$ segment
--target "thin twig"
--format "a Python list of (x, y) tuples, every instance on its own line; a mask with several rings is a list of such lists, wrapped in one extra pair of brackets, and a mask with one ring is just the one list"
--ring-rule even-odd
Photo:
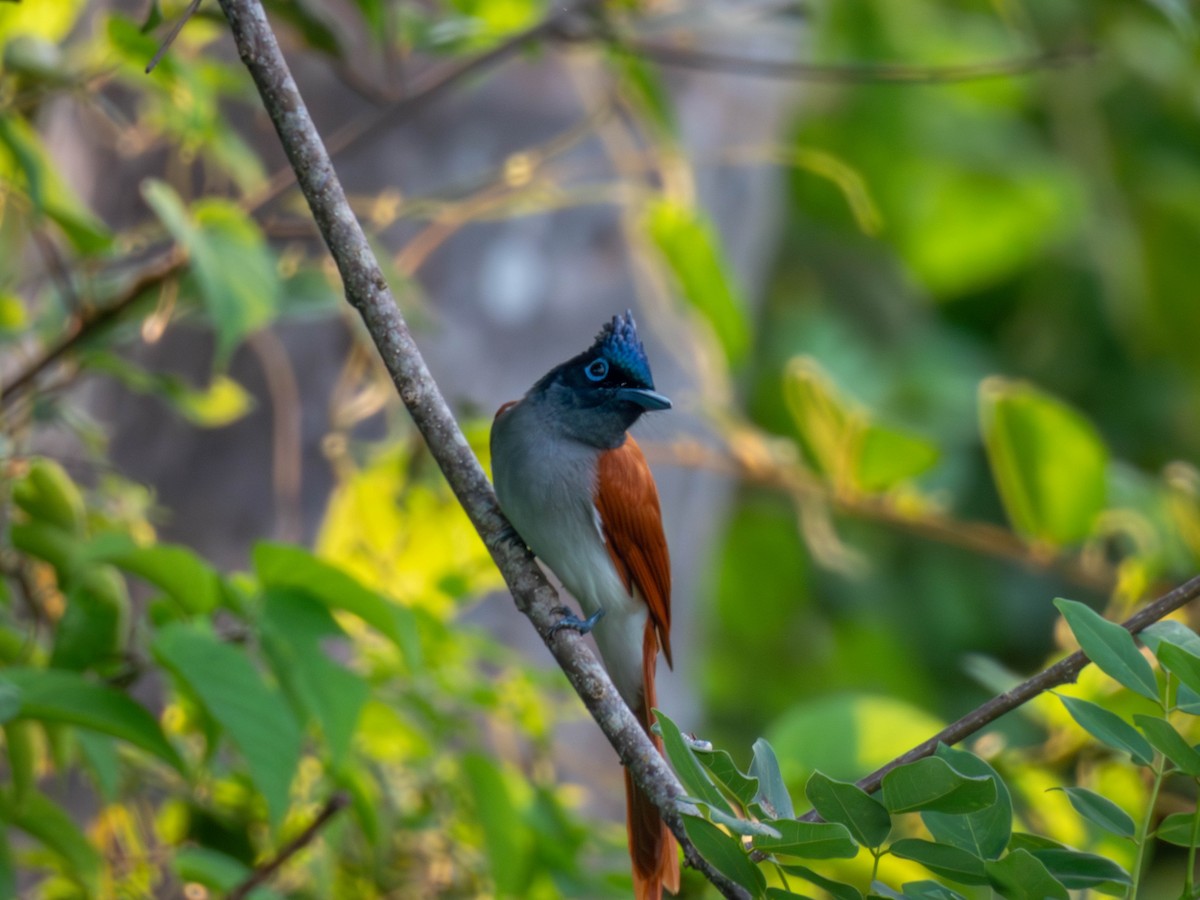
[[(341, 127), (329, 140), (330, 155), (341, 154), (384, 124), (394, 125), (410, 117), (471, 75), (478, 74), (508, 59), (533, 42), (563, 35), (569, 31), (571, 24), (595, 6), (597, 0), (584, 0), (576, 5), (560, 9), (530, 28), (509, 37), (481, 54), (437, 72), (406, 95), (387, 107)], [(142, 292), (183, 270), (186, 260), (179, 256), (172, 265), (149, 267), (131, 288), (111, 303), (111, 312), (106, 309), (76, 323), (71, 332), (41, 354), (0, 388), (0, 409), (22, 390), (48, 365), (70, 350), (92, 330), (122, 312)], [(255, 213), (296, 182), (294, 170), (285, 164), (261, 189), (244, 200), (242, 206), (248, 213)]]
[(297, 89), (259, 0), (220, 0), (242, 60), (253, 78), (315, 220), (343, 278), (347, 300), (361, 316), (402, 399), (449, 484), (483, 540), (510, 589), (518, 608), (528, 616), (638, 785), (646, 792), (682, 845), (689, 863), (700, 870), (727, 897), (745, 897), (747, 893), (706, 862), (689, 841), (677, 803), (684, 790), (613, 686), (606, 672), (577, 633), (569, 629), (555, 631), (557, 595), (501, 512), (489, 482), (430, 373), (387, 284), (360, 223), (351, 211), (343, 187)]
[[(1048, 689), (1071, 682), (1090, 661), (1082, 651), (1077, 651), (1017, 686), (991, 699), (924, 742), (901, 755), (857, 782), (858, 786), (869, 793), (879, 788), (885, 775), (897, 767), (933, 754), (939, 743), (952, 745), (960, 742), (1008, 712), (1014, 710)], [(1121, 624), (1134, 635), (1200, 596), (1200, 576), (1196, 576), (1144, 607)], [(805, 821), (818, 821), (820, 817), (813, 810), (801, 818)]]
[(270, 861), (254, 869), (249, 876), (225, 895), (226, 900), (243, 900), (253, 890), (267, 881), (293, 856), (313, 841), (320, 832), (332, 819), (339, 812), (350, 804), (350, 797), (345, 793), (340, 791), (335, 793), (328, 799), (315, 819), (298, 835), (282, 847)]
[(203, 0), (192, 0), (182, 15), (171, 28), (151, 60), (144, 69), (145, 73), (150, 74), (171, 46), (186, 23), (197, 11)]
[(1032, 545), (1008, 529), (988, 522), (957, 519), (935, 512), (900, 510), (875, 496), (836, 491), (797, 464), (778, 460), (756, 453), (749, 456), (732, 451), (724, 452), (693, 441), (678, 441), (672, 444), (644, 446), (648, 457), (680, 466), (699, 468), (725, 473), (751, 484), (756, 484), (786, 493), (798, 504), (823, 504), (837, 512), (860, 520), (873, 522), (941, 544), (1008, 561), (1030, 568), (1053, 572), (1084, 588), (1102, 593), (1110, 592), (1116, 580), (1112, 568), (1097, 560), (1084, 561), (1077, 555), (1069, 555)]
[(772, 79), (832, 83), (897, 85), (928, 85), (967, 82), (1009, 77), (1065, 67), (1092, 60), (1096, 56), (1094, 48), (1071, 48), (1013, 59), (948, 66), (913, 66), (901, 64), (875, 63), (840, 65), (811, 64), (785, 60), (767, 60), (734, 56), (695, 48), (627, 38), (620, 43), (630, 52), (663, 65), (702, 71)]
[(115, 320), (147, 291), (182, 269), (186, 259), (182, 251), (176, 247), (140, 272), (118, 297), (103, 307), (88, 312), (78, 319), (70, 330), (42, 352), (7, 382), (0, 386), (0, 408), (9, 404), (11, 400), (25, 390), (41, 372), (73, 349), (93, 332)]

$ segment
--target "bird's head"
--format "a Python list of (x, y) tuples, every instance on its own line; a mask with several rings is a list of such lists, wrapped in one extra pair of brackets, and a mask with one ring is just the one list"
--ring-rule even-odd
[(616, 316), (604, 326), (589, 349), (551, 370), (530, 390), (530, 397), (544, 404), (555, 421), (570, 436), (585, 443), (606, 449), (618, 447), (624, 442), (626, 431), (647, 411), (670, 409), (672, 401), (655, 391), (648, 361), (631, 312)]

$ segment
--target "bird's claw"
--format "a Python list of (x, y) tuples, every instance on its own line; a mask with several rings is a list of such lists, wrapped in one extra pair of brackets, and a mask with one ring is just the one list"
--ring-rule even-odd
[(552, 612), (562, 615), (562, 618), (549, 629), (548, 637), (552, 637), (559, 631), (565, 628), (569, 628), (576, 631), (581, 635), (585, 635), (592, 631), (596, 624), (604, 616), (604, 609), (600, 609), (583, 621), (576, 616), (566, 607), (555, 607)]

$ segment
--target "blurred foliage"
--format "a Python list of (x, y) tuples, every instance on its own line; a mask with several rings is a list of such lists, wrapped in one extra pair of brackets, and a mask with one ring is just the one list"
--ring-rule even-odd
[[(733, 504), (695, 609), (708, 637), (688, 652), (707, 721), (688, 724), (728, 748), (752, 745), (747, 766), (661, 720), (670, 756), (698, 805), (687, 832), (713, 864), (762, 895), (889, 896), (1065, 896), (1066, 889), (1124, 892), (1127, 881), (1193, 897), (1200, 649), (1182, 621), (1157, 625), (1146, 640), (1158, 668), (1089, 610), (1104, 607), (1112, 618), (1196, 570), (1200, 549), (1200, 364), (1192, 346), (1200, 325), (1188, 260), (1200, 235), (1197, 25), (1187, 4), (1109, 0), (988, 3), (978, 0), (814, 3), (806, 20), (806, 61), (935, 67), (920, 86), (849, 79), (801, 83), (794, 129), (780, 147), (743, 147), (733, 134), (721, 164), (777, 163), (784, 173), (784, 235), (761, 307), (739, 282), (715, 222), (697, 200), (697, 170), (668, 78), (639, 51), (638, 34), (677, 31), (686, 50), (693, 20), (662, 4), (617, 3), (595, 42), (605, 102), (573, 132), (500, 161), (469, 196), (406, 197), (389, 187), (355, 203), (375, 238), (401, 219), (424, 230), (383, 263), (399, 292), (446, 233), (482, 217), (520, 216), (598, 197), (627, 206), (626, 239), (650, 271), (680, 356), (689, 359), (714, 431), (702, 454), (683, 442), (666, 448), (680, 465), (710, 463), (739, 477)], [(309, 232), (280, 226), (300, 206), (244, 126), (261, 106), (213, 7), (190, 21), (150, 78), (143, 69), (185, 3), (152, 0), (136, 16), (61, 0), (0, 3), (0, 559), (1, 897), (138, 897), (233, 889), (326, 810), (335, 817), (253, 897), (626, 896), (630, 888), (620, 828), (585, 817), (589, 791), (559, 783), (552, 729), (579, 711), (558, 674), (538, 670), (474, 625), (471, 611), (501, 584), (483, 547), (400, 415), (390, 383), (363, 360), (373, 352), (357, 326), (325, 448), (337, 475), (314, 550), (262, 541), (248, 571), (225, 571), (157, 534), (161, 514), (146, 487), (109, 472), (105, 430), (72, 402), (75, 386), (100, 377), (156, 398), (195, 427), (223, 428), (251, 412), (254, 398), (229, 372), (230, 355), (284, 317), (344, 317), (337, 284)], [(556, 10), (532, 0), (358, 1), (339, 10), (308, 0), (272, 0), (266, 6), (292, 48), (380, 103), (396, 103), (397, 59), (453, 66), (479, 58)], [(1099, 663), (1068, 688), (1030, 702), (971, 744), (894, 774), (874, 800), (850, 783), (1079, 640)], [(105, 147), (95, 166), (132, 165), (145, 174), (127, 223), (104, 222), (75, 191), (71, 157), (51, 126), (64, 107)], [(128, 349), (182, 323), (202, 322), (215, 336), (212, 367), (200, 384), (140, 366)], [(937, 68), (1080, 49), (1092, 54), (1016, 77), (942, 79)], [(594, 133), (608, 140), (614, 180), (580, 186), (560, 159)], [(65, 431), (83, 450), (65, 469), (45, 439)], [(802, 794), (828, 820), (821, 828), (794, 821)], [(386, 438), (365, 442), (354, 429), (381, 411)], [(467, 428), (478, 450), (487, 423)]]

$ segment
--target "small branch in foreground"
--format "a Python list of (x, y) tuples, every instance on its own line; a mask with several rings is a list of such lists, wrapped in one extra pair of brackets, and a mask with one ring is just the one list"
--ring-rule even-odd
[(225, 895), (227, 900), (243, 900), (253, 890), (267, 881), (293, 856), (313, 841), (337, 813), (349, 805), (350, 799), (344, 792), (338, 791), (328, 799), (314, 820), (298, 835), (282, 847), (276, 855), (266, 863), (255, 868), (250, 875)]
[(701, 871), (727, 898), (745, 898), (745, 891), (707, 863), (689, 841), (677, 803), (684, 790), (613, 686), (607, 674), (579, 635), (568, 628), (555, 633), (557, 595), (500, 511), (493, 490), (426, 365), (389, 288), (363, 230), (350, 207), (343, 188), (292, 77), (259, 0), (220, 0), (241, 58), (253, 78), (315, 220), (343, 278), (347, 300), (361, 316), (408, 411), (447, 480), (508, 584), (518, 608), (529, 618), (638, 785), (659, 808), (665, 822), (679, 840), (689, 864)]
[(156, 52), (144, 70), (146, 74), (151, 73), (171, 46), (186, 23), (197, 11), (203, 0), (193, 0), (170, 29)]
[[(1051, 688), (1074, 681), (1077, 675), (1090, 661), (1082, 651), (1078, 651), (1022, 683), (985, 703), (932, 737), (857, 782), (858, 786), (869, 793), (877, 790), (886, 774), (897, 767), (933, 754), (939, 743), (956, 744), (1002, 716)], [(1196, 576), (1144, 607), (1121, 624), (1134, 635), (1200, 596), (1200, 576)], [(800, 818), (804, 821), (817, 821), (821, 818), (813, 810)]]
[(182, 269), (187, 257), (176, 247), (155, 263), (140, 272), (118, 297), (104, 306), (87, 312), (77, 320), (73, 328), (48, 347), (7, 382), (0, 386), (0, 408), (8, 404), (14, 397), (27, 388), (40, 373), (74, 348), (94, 331), (114, 321), (146, 291)]

